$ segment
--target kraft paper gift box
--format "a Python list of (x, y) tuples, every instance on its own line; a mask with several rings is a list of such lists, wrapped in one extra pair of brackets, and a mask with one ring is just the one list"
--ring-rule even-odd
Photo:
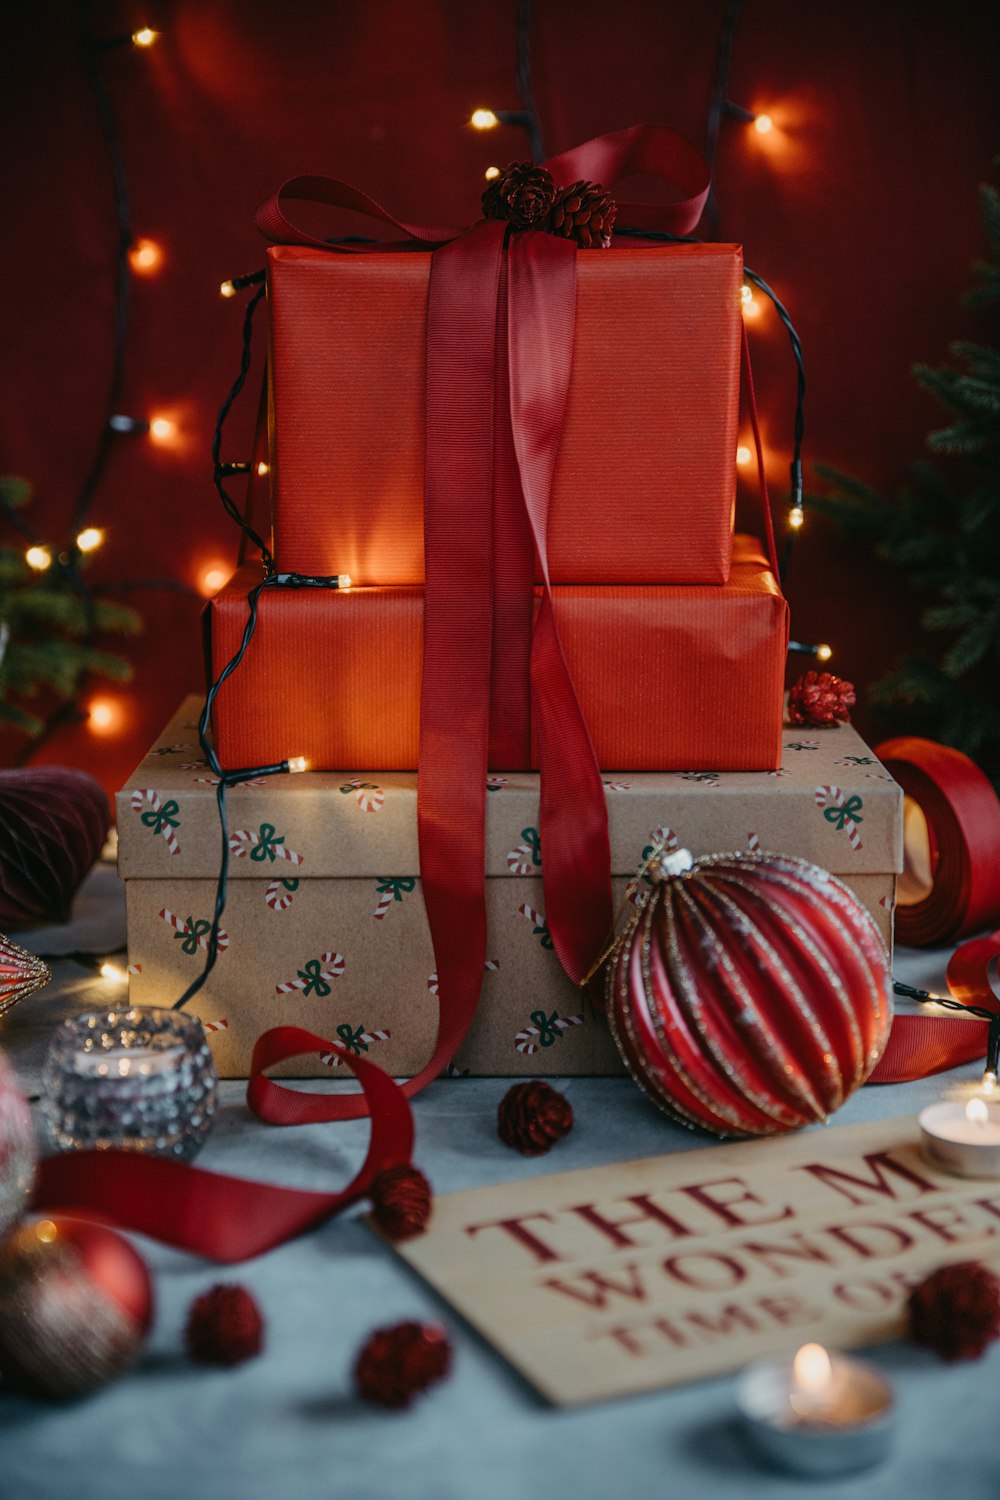
[[(729, 573), (733, 522), (740, 367), (742, 255), (736, 244), (631, 244), (577, 254), (577, 299), (571, 386), (555, 472), (548, 527), (550, 570), (556, 584), (724, 583)], [(312, 574), (348, 573), (357, 585), (423, 584), (426, 320), (431, 254), (417, 250), (344, 253), (284, 244), (268, 249), (270, 455), (275, 554), (282, 570)], [(509, 428), (509, 412), (500, 404), (497, 418)]]
[[(556, 618), (567, 661), (600, 766), (612, 769), (776, 769), (781, 757), (781, 705), (788, 633), (788, 607), (757, 542), (737, 535), (730, 579), (724, 586), (560, 586), (554, 590)], [(345, 591), (275, 589), (261, 593), (256, 633), (241, 664), (222, 688), (216, 701), (215, 732), (221, 763), (228, 767), (263, 765), (300, 753), (317, 769), (349, 765), (381, 770), (417, 767), (423, 638), (422, 588), (351, 588)], [(214, 680), (239, 646), (247, 621), (247, 591), (261, 574), (250, 565), (238, 571), (209, 607), (210, 669)], [(526, 744), (519, 768), (535, 765), (533, 746)], [(511, 769), (511, 762), (490, 757), (494, 770)], [(528, 659), (524, 655), (521, 678), (527, 695)]]
[[(437, 1021), (434, 963), (417, 874), (416, 775), (409, 772), (369, 774), (356, 767), (343, 772), (277, 776), (231, 789), (228, 799), (231, 863), (224, 945), (208, 983), (189, 1005), (207, 1026), (222, 1075), (245, 1076), (256, 1036), (277, 1023), (297, 1024), (362, 1051), (395, 1075), (414, 1074), (432, 1053)], [(718, 773), (699, 766), (675, 773), (611, 773), (605, 779), (617, 900), (656, 838), (704, 853), (759, 848), (806, 857), (839, 875), (865, 903), (889, 943), (896, 874), (902, 867), (902, 792), (852, 728), (800, 730), (784, 727), (780, 767), (772, 772)], [(491, 774), (487, 799), (487, 898), (490, 938), (480, 1009), (453, 1067), (476, 1074), (555, 1076), (622, 1071), (602, 1020), (563, 973), (548, 940), (540, 874), (537, 774)], [(118, 795), (119, 870), (126, 883), (131, 1001), (169, 1006), (201, 969), (214, 902), (220, 839), (212, 775), (200, 761), (196, 725), (201, 703), (192, 696)], [(322, 1076), (336, 1062), (319, 1057), (287, 1065), (289, 1074)]]

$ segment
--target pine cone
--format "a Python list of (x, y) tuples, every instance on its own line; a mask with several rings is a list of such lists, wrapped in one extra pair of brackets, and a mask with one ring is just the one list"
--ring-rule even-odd
[(927, 1277), (911, 1294), (908, 1301), (911, 1337), (918, 1343), (934, 1350), (944, 1359), (950, 1361), (979, 1358), (991, 1342), (1000, 1336), (1000, 1278), (979, 1262), (963, 1262), (942, 1267)]
[(810, 670), (801, 676), (789, 690), (788, 714), (791, 725), (816, 728), (835, 727), (837, 722), (850, 722), (850, 708), (857, 702), (854, 685), (829, 673)]
[(551, 233), (576, 240), (582, 248), (610, 248), (611, 234), (618, 206), (601, 184), (581, 180), (558, 192), (549, 215), (547, 228)]
[(539, 1080), (513, 1085), (498, 1106), (498, 1135), (505, 1144), (527, 1156), (546, 1154), (573, 1126), (573, 1111), (570, 1102), (547, 1082)]
[(230, 1366), (240, 1363), (258, 1354), (262, 1348), (264, 1323), (258, 1305), (249, 1291), (238, 1284), (218, 1284), (194, 1300), (190, 1308), (185, 1333), (185, 1342), (192, 1358), (202, 1363)]
[(482, 194), (482, 205), (484, 216), (489, 219), (506, 220), (516, 229), (546, 228), (545, 222), (555, 198), (555, 187), (551, 175), (546, 169), (530, 163), (510, 163)]
[(359, 1393), (364, 1399), (385, 1407), (401, 1409), (410, 1406), (414, 1397), (446, 1376), (451, 1366), (451, 1350), (445, 1329), (437, 1324), (422, 1324), (411, 1321), (376, 1330), (362, 1347), (355, 1365), (354, 1378)]
[(390, 1239), (397, 1241), (417, 1235), (425, 1230), (431, 1214), (432, 1192), (427, 1177), (410, 1163), (401, 1163), (384, 1170), (375, 1178), (371, 1188), (374, 1222)]

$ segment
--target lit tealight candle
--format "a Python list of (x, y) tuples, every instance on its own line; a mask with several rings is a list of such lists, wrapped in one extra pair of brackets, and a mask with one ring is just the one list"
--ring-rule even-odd
[(830, 1354), (819, 1344), (806, 1344), (790, 1359), (761, 1361), (749, 1367), (741, 1377), (736, 1397), (748, 1432), (759, 1451), (778, 1467), (813, 1476), (827, 1476), (867, 1468), (885, 1458), (891, 1442), (893, 1423), (893, 1396), (890, 1386), (874, 1368), (838, 1354)]
[(976, 1097), (965, 1103), (958, 1101), (942, 1101), (923, 1110), (919, 1117), (923, 1153), (929, 1162), (951, 1174), (973, 1178), (1000, 1178), (1000, 1104)]

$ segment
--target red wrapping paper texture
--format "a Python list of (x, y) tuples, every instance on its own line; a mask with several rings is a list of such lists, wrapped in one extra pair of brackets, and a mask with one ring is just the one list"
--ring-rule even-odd
[[(624, 246), (578, 254), (574, 360), (567, 415), (554, 478), (548, 533), (552, 580), (557, 583), (724, 583), (728, 575), (733, 521), (738, 410), (742, 259), (738, 245)], [(349, 573), (357, 585), (423, 583), (425, 320), (431, 255), (415, 251), (339, 253), (295, 246), (269, 248), (271, 456), (276, 556), (281, 569), (316, 574)]]
[[(584, 585), (554, 589), (555, 610), (566, 657), (601, 767), (606, 770), (770, 770), (780, 766), (781, 701), (788, 632), (788, 607), (756, 541), (737, 535), (730, 578), (725, 586)], [(223, 686), (216, 701), (215, 732), (219, 757), (226, 768), (266, 764), (294, 755), (306, 755), (312, 769), (363, 771), (408, 770), (417, 767), (423, 638), (423, 590), (412, 586), (360, 587), (341, 592), (277, 589), (262, 592), (256, 633), (241, 667)], [(246, 593), (260, 577), (256, 565), (238, 571), (209, 607), (211, 671), (216, 677), (237, 648), (247, 619)], [(529, 767), (497, 764), (497, 771)]]

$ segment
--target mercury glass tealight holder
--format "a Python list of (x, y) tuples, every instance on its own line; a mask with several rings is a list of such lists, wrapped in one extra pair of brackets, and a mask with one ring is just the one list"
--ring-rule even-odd
[(217, 1075), (205, 1033), (199, 1018), (168, 1009), (142, 1007), (108, 1010), (80, 1015), (63, 1022), (52, 1040), (43, 1072), (43, 1110), (52, 1139), (60, 1151), (116, 1149), (187, 1160), (197, 1155), (211, 1127), (217, 1103)]

